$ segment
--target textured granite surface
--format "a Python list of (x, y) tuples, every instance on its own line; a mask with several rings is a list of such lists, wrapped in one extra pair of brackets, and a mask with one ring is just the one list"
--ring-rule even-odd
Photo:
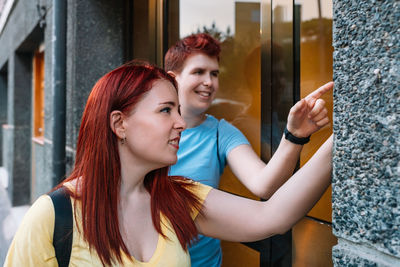
[(333, 260), (334, 266), (339, 266), (356, 267), (361, 266), (370, 267), (387, 266), (389, 265), (379, 265), (375, 262), (353, 255), (354, 257), (350, 255), (344, 253), (340, 253), (342, 252), (338, 250), (333, 250), (333, 254), (334, 254)]
[(334, 266), (340, 266), (355, 267), (362, 266), (391, 267), (395, 267), (399, 266), (399, 258), (385, 254), (377, 251), (365, 244), (361, 245), (340, 239), (339, 240), (339, 244), (334, 247), (332, 252), (333, 256), (333, 260)]
[[(333, 231), (336, 236), (358, 243), (367, 244), (377, 250), (400, 258), (400, 111), (400, 1), (371, 1), (341, 0), (334, 2), (334, 25), (333, 32), (335, 89), (334, 94), (334, 123), (335, 143), (332, 200), (333, 206)], [(366, 263), (349, 261), (345, 266), (374, 266)], [(334, 259), (338, 266), (344, 266), (337, 261), (341, 260), (334, 255)]]
[(66, 127), (67, 135), (67, 169), (69, 169), (74, 161), (73, 157), (82, 115), (87, 98), (96, 81), (102, 76), (114, 68), (122, 64), (124, 60), (124, 37), (123, 33), (124, 25), (124, 0), (111, 1), (105, 0), (90, 0), (84, 1), (72, 0), (68, 0), (67, 53), (67, 123)]

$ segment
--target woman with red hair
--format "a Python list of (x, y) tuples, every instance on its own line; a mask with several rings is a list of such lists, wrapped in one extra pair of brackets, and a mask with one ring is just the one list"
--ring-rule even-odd
[[(89, 96), (82, 120), (78, 139), (75, 165), (70, 176), (54, 189), (64, 188), (72, 200), (73, 214), (73, 236), (69, 265), (75, 266), (190, 266), (190, 258), (187, 252), (188, 245), (199, 233), (232, 241), (253, 241), (286, 231), (304, 215), (319, 198), (330, 183), (332, 139), (325, 143), (308, 164), (301, 169), (266, 202), (250, 200), (231, 195), (182, 177), (168, 176), (168, 166), (177, 162), (180, 135), (186, 125), (180, 114), (180, 108), (175, 80), (162, 70), (149, 65), (128, 63), (108, 73), (97, 82)], [(58, 266), (53, 241), (55, 215), (52, 201), (48, 195), (43, 195), (30, 208), (14, 238), (7, 255), (5, 266)]]
[[(328, 83), (294, 105), (290, 111), (284, 138), (278, 132), (273, 135), (280, 144), (267, 166), (253, 150), (245, 136), (235, 127), (223, 119), (219, 120), (206, 113), (215, 97), (219, 87), (219, 55), (221, 50), (219, 42), (209, 35), (204, 33), (191, 35), (179, 41), (168, 50), (165, 56), (165, 70), (176, 78), (178, 85), (182, 116), (187, 124), (187, 128), (182, 134), (180, 150), (178, 152), (178, 162), (171, 167), (170, 174), (187, 177), (218, 189), (220, 178), (227, 164), (240, 182), (255, 195), (263, 199), (269, 199), (274, 193), (292, 174), (298, 161), (303, 144), (307, 143), (310, 135), (329, 123), (324, 101), (319, 98), (333, 87), (333, 83)], [(189, 250), (193, 267), (219, 267), (222, 262), (222, 253), (219, 240), (199, 235), (198, 241), (192, 244)], [(281, 88), (274, 88), (277, 92)]]

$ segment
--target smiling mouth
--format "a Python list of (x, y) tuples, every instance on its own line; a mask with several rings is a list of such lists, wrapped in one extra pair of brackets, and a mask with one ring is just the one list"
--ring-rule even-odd
[(211, 92), (201, 91), (195, 91), (196, 93), (197, 94), (203, 97), (210, 97), (212, 93)]
[(177, 149), (179, 149), (179, 138), (175, 138), (171, 140), (167, 143), (169, 144)]

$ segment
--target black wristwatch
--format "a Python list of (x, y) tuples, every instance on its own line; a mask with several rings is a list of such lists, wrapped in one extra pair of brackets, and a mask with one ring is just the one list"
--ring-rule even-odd
[(310, 141), (310, 137), (311, 135), (307, 137), (300, 138), (295, 136), (291, 133), (289, 131), (286, 126), (284, 130), (285, 139), (286, 139), (295, 144), (302, 145), (306, 144)]

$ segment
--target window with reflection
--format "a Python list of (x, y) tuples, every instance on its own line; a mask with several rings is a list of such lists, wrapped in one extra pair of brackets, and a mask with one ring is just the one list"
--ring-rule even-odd
[[(179, 39), (193, 33), (206, 32), (220, 40), (222, 48), (220, 60), (220, 88), (216, 98), (208, 113), (218, 118), (224, 118), (240, 129), (247, 136), (254, 150), (267, 161), (278, 146), (286, 123), (288, 111), (296, 100), (307, 95), (313, 90), (332, 79), (332, 0), (299, 1), (287, 0), (263, 1), (205, 0), (201, 1), (179, 0), (166, 1), (166, 36), (164, 40), (164, 51)], [(293, 230), (293, 238), (290, 232), (286, 235), (270, 238), (262, 248), (266, 255), (261, 257), (259, 252), (241, 244), (228, 242), (223, 242), (223, 266), (260, 266), (266, 264), (277, 266), (331, 266), (331, 248), (336, 241), (331, 232), (331, 215), (330, 189), (321, 200), (309, 214), (308, 218), (298, 223)], [(255, 198), (233, 175), (227, 167), (220, 183), (221, 189), (250, 198)], [(300, 161), (301, 166), (308, 160), (332, 131), (331, 127), (326, 127), (313, 136), (310, 143), (304, 147)], [(332, 120), (332, 94), (324, 96)], [(321, 243), (321, 237), (325, 240)]]
[[(320, 86), (333, 79), (333, 65), (332, 28), (332, 1), (324, 1), (318, 0), (319, 4), (308, 1), (298, 1), (301, 11), (300, 40), (300, 92), (302, 98)], [(332, 123), (312, 136), (311, 142), (303, 148), (300, 159), (301, 166), (305, 164), (308, 160), (316, 151), (319, 147), (332, 133)], [(309, 214), (309, 215), (325, 221), (331, 222), (331, 215), (330, 188), (320, 201)], [(323, 96), (329, 113), (330, 122), (332, 122), (333, 101), (332, 92)]]
[(33, 63), (33, 96), (34, 100), (33, 107), (34, 111), (33, 112), (33, 125), (34, 123), (33, 136), (36, 141), (42, 143), (44, 134), (44, 74), (45, 76), (44, 69), (44, 52), (42, 48), (34, 52)]
[[(183, 0), (181, 1), (169, 1), (168, 45), (174, 44), (179, 39), (194, 33), (205, 32), (210, 34), (221, 42), (220, 69), (220, 86), (215, 100), (208, 112), (218, 118), (224, 118), (236, 126), (246, 135), (256, 152), (260, 155), (260, 105), (261, 101), (260, 72), (261, 67), (260, 58), (260, 1), (236, 1), (232, 0), (216, 1), (195, 1)], [(248, 190), (244, 188), (236, 178), (222, 179), (221, 184), (222, 188), (235, 193), (255, 198)], [(225, 176), (231, 176), (230, 171), (226, 169)]]
[[(219, 89), (215, 100), (207, 113), (211, 114), (217, 118), (224, 118), (242, 131), (249, 140), (255, 151), (260, 155), (261, 125), (261, 74), (260, 1), (209, 0), (197, 1), (184, 0), (178, 1), (168, 1), (168, 45), (171, 46), (179, 39), (194, 33), (205, 32), (210, 34), (221, 42)], [(223, 266), (259, 266), (259, 252), (239, 243), (223, 242)], [(252, 198), (256, 198), (234, 176), (228, 168), (226, 168), (220, 182), (220, 188), (230, 192)]]
[[(295, 0), (295, 7), (296, 21), (299, 31), (298, 36), (299, 50), (299, 71), (300, 97), (304, 97), (321, 85), (332, 80), (333, 70), (332, 66), (333, 62), (332, 58), (333, 54), (332, 39), (332, 0), (321, 0), (311, 1), (305, 0), (299, 1)], [(336, 244), (338, 240), (332, 235), (331, 218), (332, 209), (331, 204), (331, 188), (328, 189), (320, 200), (309, 213), (307, 217), (300, 221), (293, 229), (293, 261), (292, 266), (332, 266), (332, 246)], [(300, 158), (300, 166), (304, 165), (312, 156), (324, 141), (329, 137), (332, 132), (332, 125), (325, 127), (313, 135), (310, 142), (304, 146)], [(329, 117), (332, 123), (333, 98), (331, 92), (323, 96), (329, 113)]]

